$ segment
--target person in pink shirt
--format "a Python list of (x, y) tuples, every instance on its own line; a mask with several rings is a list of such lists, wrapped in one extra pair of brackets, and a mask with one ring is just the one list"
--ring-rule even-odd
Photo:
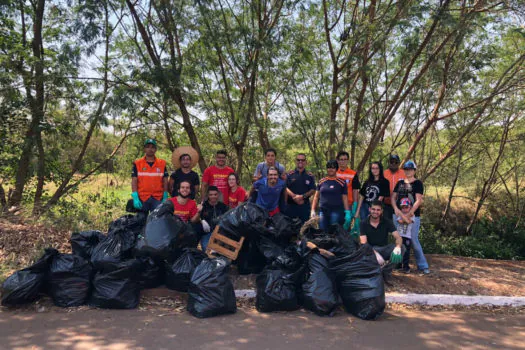
[(226, 166), (227, 156), (227, 152), (224, 150), (219, 150), (216, 154), (216, 165), (211, 166), (205, 169), (202, 179), (201, 191), (202, 197), (202, 203), (204, 203), (206, 199), (204, 194), (206, 194), (209, 186), (216, 186), (222, 194), (222, 198), (223, 203), (228, 204), (228, 194), (229, 190), (228, 181), (228, 175), (235, 171), (230, 167)]
[(233, 209), (243, 202), (245, 202), (247, 198), (247, 192), (243, 187), (239, 185), (240, 183), (239, 178), (237, 173), (233, 172), (228, 177), (229, 192), (228, 199), (228, 206)]

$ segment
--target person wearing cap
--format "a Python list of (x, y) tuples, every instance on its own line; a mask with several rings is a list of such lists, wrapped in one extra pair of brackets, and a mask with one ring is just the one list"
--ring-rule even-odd
[(288, 198), (287, 209), (287, 215), (293, 218), (298, 217), (303, 223), (308, 220), (310, 211), (311, 210), (309, 198), (315, 194), (315, 179), (312, 173), (306, 170), (307, 161), (305, 153), (299, 153), (296, 157), (296, 168), (288, 173), (286, 181)]
[(178, 189), (180, 182), (184, 181), (188, 181), (191, 185), (191, 189), (190, 198), (194, 200), (199, 191), (200, 185), (200, 181), (199, 176), (196, 172), (192, 170), (192, 158), (190, 154), (184, 153), (179, 156), (179, 161), (180, 167), (171, 174), (170, 178), (168, 183), (169, 191), (172, 197), (178, 196)]
[(384, 172), (384, 176), (389, 182), (389, 196), (384, 198), (384, 215), (388, 218), (394, 220), (394, 211), (392, 206), (391, 197), (394, 189), (398, 181), (404, 179), (404, 172), (399, 169), (400, 163), (400, 157), (395, 154), (390, 154), (389, 159), (388, 168)]
[(206, 200), (205, 195), (207, 192), (208, 186), (216, 186), (219, 190), (221, 192), (222, 200), (225, 204), (228, 204), (228, 193), (229, 189), (228, 182), (228, 175), (235, 171), (230, 167), (226, 166), (227, 156), (227, 152), (224, 150), (220, 150), (216, 152), (216, 164), (205, 169), (202, 177), (201, 192), (202, 197), (201, 199), (202, 203)]
[[(420, 226), (420, 208), (423, 202), (424, 187), (422, 181), (415, 178), (415, 173), (417, 168), (415, 162), (409, 159), (402, 167), (406, 178), (397, 182), (392, 195), (392, 205), (394, 210), (394, 214), (406, 224), (413, 223), (411, 231), (411, 244), (414, 251), (417, 266), (419, 271), (425, 274), (430, 274), (428, 263), (426, 259), (421, 245), (418, 238)], [(403, 198), (409, 198), (413, 204), (411, 209), (407, 213), (403, 213), (400, 208), (400, 203)]]
[[(393, 222), (389, 219), (383, 216), (383, 209), (382, 202), (378, 201), (373, 201), (371, 204), (368, 217), (360, 223), (360, 244), (370, 244), (373, 248), (378, 262), (382, 267), (390, 263), (392, 267), (402, 262), (402, 255), (405, 249), (402, 245), (402, 239), (397, 230)], [(395, 244), (389, 244), (388, 239), (388, 234), (391, 234), (395, 240)]]
[(285, 181), (279, 178), (278, 171), (275, 167), (270, 167), (268, 170), (268, 175), (254, 182), (250, 191), (250, 198), (256, 190), (258, 193), (255, 203), (269, 212), (269, 216), (272, 216), (280, 212), (284, 212), (284, 207), (287, 200), (286, 185)]
[(168, 174), (165, 160), (160, 159), (155, 156), (157, 149), (157, 144), (156, 140), (149, 138), (144, 143), (144, 149), (145, 157), (133, 161), (132, 172), (132, 191), (133, 207), (138, 210), (148, 213), (160, 205), (162, 201), (168, 198)]
[(220, 201), (220, 190), (215, 186), (209, 186), (206, 194), (207, 200), (202, 205), (199, 211), (199, 216), (201, 220), (201, 225), (196, 225), (196, 230), (201, 237), (200, 241), (202, 250), (205, 251), (212, 233), (218, 223), (220, 216), (228, 211), (230, 209), (227, 205)]
[(272, 148), (265, 149), (265, 161), (258, 164), (254, 173), (253, 182), (254, 182), (262, 178), (267, 177), (269, 168), (274, 166), (278, 171), (278, 175), (282, 180), (286, 180), (286, 175), (285, 168), (283, 165), (276, 161), (277, 154), (276, 150)]
[[(414, 220), (410, 219), (410, 223), (406, 223), (401, 218), (394, 215), (394, 223), (396, 226), (398, 232), (402, 239), (402, 243), (405, 248), (405, 252), (403, 256), (401, 268), (402, 268), (403, 272), (408, 273), (410, 272), (409, 261), (410, 256), (411, 240), (411, 233)], [(406, 198), (401, 199), (399, 206), (403, 214), (408, 215), (412, 207), (412, 203), (408, 197), (404, 197)]]
[(327, 172), (327, 176), (321, 179), (318, 183), (312, 204), (311, 211), (311, 218), (315, 217), (315, 212), (319, 204), (319, 225), (322, 230), (327, 230), (330, 225), (337, 224), (344, 225), (345, 230), (349, 230), (352, 218), (347, 195), (347, 185), (345, 181), (337, 177), (338, 163), (336, 160), (331, 160), (326, 163)]
[(349, 153), (345, 151), (339, 151), (336, 157), (338, 165), (337, 177), (341, 179), (346, 183), (347, 189), (347, 199), (349, 207), (351, 211), (351, 217), (358, 217), (359, 212), (358, 211), (359, 191), (361, 186), (357, 172), (353, 170), (348, 167)]

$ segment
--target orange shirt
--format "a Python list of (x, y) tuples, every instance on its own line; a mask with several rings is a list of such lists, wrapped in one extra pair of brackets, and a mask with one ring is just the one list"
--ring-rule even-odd
[(149, 165), (145, 157), (138, 159), (134, 162), (137, 170), (137, 185), (139, 197), (143, 202), (152, 197), (160, 201), (163, 198), (164, 186), (163, 180), (166, 169), (166, 161), (155, 157), (154, 165)]
[(388, 205), (391, 205), (391, 197), (394, 189), (396, 185), (399, 180), (404, 180), (405, 174), (404, 176), (404, 171), (400, 170), (400, 168), (397, 172), (393, 173), (392, 173), (390, 169), (386, 169), (384, 172), (384, 176), (390, 183), (390, 197), (386, 197), (383, 202)]
[(358, 190), (360, 189), (360, 185), (358, 177), (357, 172), (348, 168), (346, 170), (342, 171), (343, 170), (338, 170), (336, 174), (337, 178), (339, 178), (345, 181), (347, 186), (348, 198), (348, 202), (352, 207), (353, 197), (353, 190)]

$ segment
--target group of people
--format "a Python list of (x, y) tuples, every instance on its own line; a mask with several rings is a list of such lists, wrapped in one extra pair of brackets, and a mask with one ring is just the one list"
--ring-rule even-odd
[[(266, 149), (264, 161), (258, 164), (254, 173), (252, 187), (248, 193), (240, 184), (238, 174), (227, 163), (227, 151), (216, 151), (215, 164), (205, 169), (201, 182), (199, 176), (192, 168), (197, 162), (189, 153), (183, 153), (178, 158), (180, 167), (169, 176), (167, 171), (166, 162), (156, 157), (157, 145), (155, 139), (147, 139), (144, 144), (144, 157), (133, 162), (132, 175), (132, 197), (135, 210), (152, 211), (164, 200), (170, 200), (174, 206), (174, 214), (184, 221), (192, 223), (201, 235), (201, 247), (205, 250), (213, 230), (222, 214), (248, 200), (267, 210), (270, 216), (280, 212), (305, 222), (311, 217), (319, 217), (319, 227), (326, 230), (331, 224), (340, 224), (353, 235), (360, 238), (360, 242), (373, 245), (379, 264), (391, 263), (410, 273), (409, 262), (410, 249), (414, 250), (418, 271), (428, 275), (429, 267), (419, 240), (420, 217), (424, 191), (423, 183), (415, 177), (416, 165), (411, 159), (401, 166), (399, 155), (389, 156), (388, 169), (384, 171), (381, 162), (371, 162), (367, 180), (361, 185), (357, 172), (348, 167), (349, 155), (345, 150), (338, 153), (336, 159), (326, 162), (326, 176), (316, 182), (313, 174), (307, 170), (307, 159), (304, 153), (296, 154), (295, 169), (287, 172), (284, 166), (276, 160), (277, 153), (275, 149)], [(395, 244), (388, 244), (388, 235), (394, 236)]]

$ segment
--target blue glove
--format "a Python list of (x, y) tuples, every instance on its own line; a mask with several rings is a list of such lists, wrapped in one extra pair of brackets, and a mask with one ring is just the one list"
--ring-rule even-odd
[(401, 249), (402, 248), (396, 247), (391, 254), (390, 258), (390, 262), (393, 264), (397, 264), (402, 262)]
[(163, 194), (163, 198), (162, 201), (164, 201), (168, 199), (169, 197), (169, 195), (167, 191), (166, 190)]
[(350, 210), (345, 210), (345, 219), (343, 227), (346, 230), (344, 231), (348, 231), (350, 228), (352, 215)]
[(134, 208), (139, 210), (142, 209), (142, 203), (139, 197), (138, 192), (132, 192), (131, 196), (133, 199), (133, 204)]
[(357, 212), (358, 203), (357, 202), (353, 202), (352, 208), (351, 211), (351, 216), (354, 217)]
[(351, 231), (351, 236), (355, 238), (359, 238), (360, 234), (360, 218), (358, 217), (357, 216), (354, 220), (354, 224)]

